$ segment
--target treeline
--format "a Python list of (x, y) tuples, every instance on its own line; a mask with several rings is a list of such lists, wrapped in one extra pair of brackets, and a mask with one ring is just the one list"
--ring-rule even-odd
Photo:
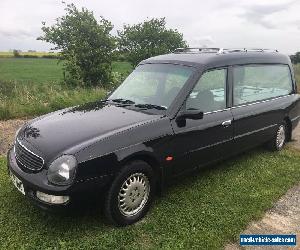
[(34, 53), (32, 54), (21, 54), (19, 50), (13, 50), (13, 56), (16, 58), (44, 58), (55, 59), (59, 59), (59, 55), (57, 54), (50, 54), (36, 55)]
[[(141, 61), (147, 58), (158, 55), (172, 52), (177, 48), (187, 47), (187, 43), (184, 39), (182, 33), (175, 29), (170, 29), (166, 27), (166, 22), (165, 18), (155, 18), (146, 20), (143, 22), (131, 25), (125, 24), (122, 29), (117, 31), (117, 35), (112, 35), (113, 24), (108, 20), (103, 17), (96, 19), (93, 12), (85, 8), (78, 9), (74, 4), (67, 4), (65, 10), (65, 15), (56, 19), (55, 25), (47, 26), (44, 21), (42, 27), (43, 35), (36, 39), (50, 43), (54, 45), (53, 51), (61, 51), (57, 54), (63, 64), (64, 76), (66, 83), (74, 85), (87, 86), (99, 86), (106, 87), (113, 84), (115, 76), (112, 72), (112, 61), (118, 60), (129, 61), (134, 67)], [(298, 53), (290, 57), (294, 63), (298, 63), (300, 54)], [(119, 80), (124, 77), (118, 76)]]
[(297, 64), (300, 63), (300, 52), (299, 52), (295, 53), (295, 54), (290, 56), (291, 60), (293, 64)]
[(56, 19), (56, 23), (51, 26), (47, 26), (44, 22), (42, 29), (43, 35), (36, 39), (48, 42), (54, 45), (53, 50), (60, 51), (59, 58), (64, 65), (64, 75), (67, 83), (88, 86), (92, 86), (99, 85), (103, 86), (108, 85), (112, 82), (113, 75), (111, 65), (112, 61), (117, 60), (129, 61), (134, 66), (144, 59), (154, 56), (171, 52), (180, 47), (186, 47), (187, 43), (183, 40), (183, 35), (175, 29), (167, 29), (165, 18), (155, 18), (133, 25), (124, 25), (122, 29), (117, 31), (117, 35), (112, 35), (113, 24), (108, 20), (103, 17), (95, 18), (93, 12), (85, 8), (78, 9), (74, 4), (70, 4), (65, 7), (66, 15)]

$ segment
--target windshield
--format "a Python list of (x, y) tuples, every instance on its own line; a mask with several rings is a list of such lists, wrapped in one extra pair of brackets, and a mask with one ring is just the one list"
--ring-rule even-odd
[(140, 107), (156, 108), (167, 109), (191, 75), (194, 70), (190, 67), (168, 64), (146, 64), (138, 66), (116, 90), (112, 94), (108, 99), (109, 100), (130, 104)]

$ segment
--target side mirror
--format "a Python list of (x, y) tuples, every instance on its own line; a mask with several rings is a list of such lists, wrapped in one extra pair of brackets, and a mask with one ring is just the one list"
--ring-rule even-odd
[(182, 111), (178, 113), (176, 120), (177, 121), (189, 119), (196, 120), (203, 119), (203, 112), (198, 110), (184, 110), (186, 111)]

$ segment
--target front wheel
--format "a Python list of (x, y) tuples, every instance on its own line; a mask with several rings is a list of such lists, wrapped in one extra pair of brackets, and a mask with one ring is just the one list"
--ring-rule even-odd
[(106, 216), (110, 221), (112, 223), (119, 226), (123, 226), (135, 223), (146, 215), (150, 207), (154, 191), (154, 177), (152, 169), (146, 162), (140, 161), (133, 161), (125, 166), (116, 177), (111, 186), (108, 192), (105, 203), (105, 212)]
[(272, 140), (268, 143), (269, 148), (274, 151), (280, 151), (284, 146), (286, 142), (287, 136), (287, 127), (285, 122), (284, 122), (278, 126), (276, 133)]

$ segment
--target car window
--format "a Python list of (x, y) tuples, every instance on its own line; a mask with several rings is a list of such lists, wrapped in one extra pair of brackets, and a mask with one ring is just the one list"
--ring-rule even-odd
[(198, 82), (189, 96), (186, 102), (185, 106), (187, 110), (199, 110), (205, 112), (220, 110), (226, 108), (226, 83), (227, 69), (217, 69), (208, 71), (202, 75)]
[(194, 70), (193, 68), (185, 66), (168, 64), (147, 64), (138, 66), (118, 88), (114, 92), (108, 99), (115, 99), (119, 98), (131, 100), (137, 104), (146, 104), (159, 105), (168, 108), (183, 86), (192, 74)]
[(289, 94), (292, 90), (292, 83), (290, 71), (288, 65), (253, 65), (249, 66), (240, 66), (234, 67), (233, 71), (234, 97), (234, 105), (237, 105), (257, 101), (271, 98)]

